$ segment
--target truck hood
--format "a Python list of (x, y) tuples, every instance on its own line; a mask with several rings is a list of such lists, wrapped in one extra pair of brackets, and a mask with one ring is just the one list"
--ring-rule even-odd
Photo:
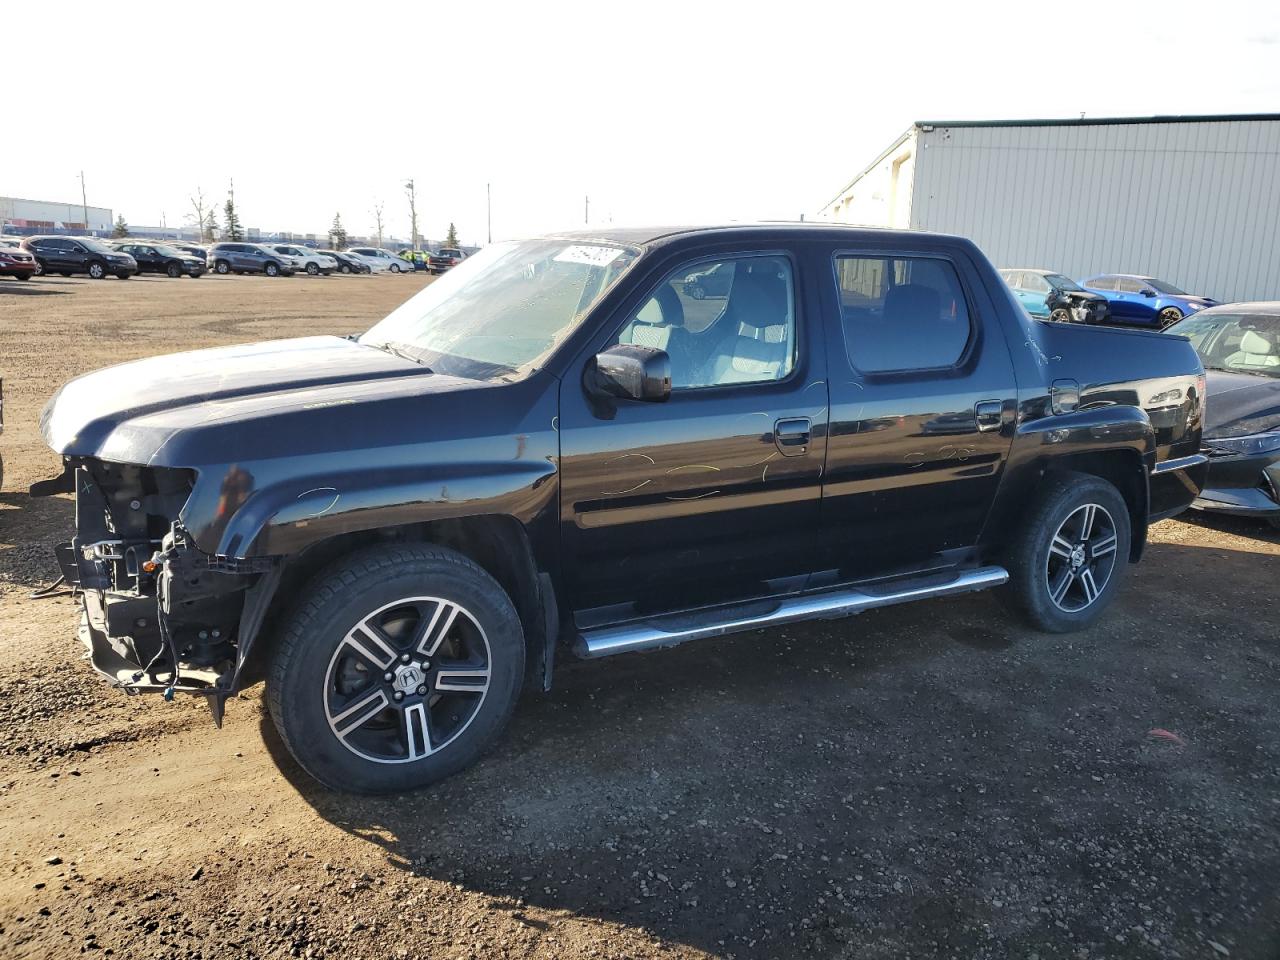
[(1207, 372), (1207, 399), (1205, 439), (1217, 439), (1249, 435), (1261, 432), (1280, 429), (1280, 377), (1211, 370)]
[[(52, 449), (66, 456), (95, 456), (135, 463), (148, 443), (121, 443), (124, 433), (137, 442), (137, 432), (148, 425), (171, 431), (183, 426), (311, 407), (353, 402), (382, 394), (455, 388), (472, 382), (434, 375), (423, 366), (377, 349), (335, 336), (316, 336), (194, 351), (148, 358), (99, 370), (69, 381), (49, 400), (40, 417), (41, 434)], [(126, 453), (130, 446), (140, 448), (132, 457)]]

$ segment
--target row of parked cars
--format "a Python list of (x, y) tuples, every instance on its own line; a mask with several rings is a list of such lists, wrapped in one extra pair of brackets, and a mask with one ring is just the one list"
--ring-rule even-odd
[(1216, 305), (1217, 301), (1205, 296), (1186, 293), (1173, 284), (1150, 276), (1123, 274), (1100, 274), (1078, 282), (1058, 272), (1033, 268), (1004, 268), (998, 271), (1021, 304), (1032, 316), (1056, 321), (1095, 324), (1114, 324), (1163, 329), (1200, 310)]
[(82, 274), (98, 280), (111, 275), (123, 280), (141, 273), (197, 278), (210, 271), (222, 274), (260, 273), (269, 276), (349, 274), (406, 273), (422, 268), (440, 274), (462, 260), (462, 251), (449, 248), (423, 258), (421, 267), (411, 258), (377, 247), (353, 247), (342, 251), (311, 248), (298, 243), (219, 242), (209, 247), (132, 238), (110, 241), (89, 237), (34, 236), (21, 239), (0, 238), (0, 276), (12, 276), (23, 280), (49, 272), (68, 276)]

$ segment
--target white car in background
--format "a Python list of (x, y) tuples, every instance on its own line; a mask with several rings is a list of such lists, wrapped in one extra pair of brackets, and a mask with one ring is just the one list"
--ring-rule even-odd
[(338, 263), (334, 258), (321, 254), (317, 251), (297, 244), (268, 244), (269, 248), (282, 255), (292, 257), (298, 264), (297, 269), (304, 270), (308, 275), (315, 276), (320, 274), (329, 275), (338, 269)]
[(371, 267), (373, 272), (409, 273), (414, 271), (413, 265), (384, 248), (364, 247), (351, 247), (347, 252), (360, 258)]

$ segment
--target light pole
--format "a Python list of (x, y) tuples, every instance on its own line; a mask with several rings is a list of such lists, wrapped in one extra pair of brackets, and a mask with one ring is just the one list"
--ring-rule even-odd
[(487, 227), (487, 241), (490, 245), (492, 242), (491, 211), (491, 183), (486, 183), (486, 205)]
[(80, 177), (82, 188), (82, 202), (83, 224), (86, 234), (90, 233), (87, 209), (87, 198), (84, 174), (83, 169), (80, 173)]

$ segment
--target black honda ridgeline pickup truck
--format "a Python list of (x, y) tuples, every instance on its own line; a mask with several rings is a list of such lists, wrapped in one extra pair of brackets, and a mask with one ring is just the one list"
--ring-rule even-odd
[[(123, 690), (205, 695), (219, 723), (227, 696), (265, 677), (271, 715), (289, 749), (310, 774), (332, 788), (373, 793), (420, 787), (467, 766), (495, 741), (525, 685), (548, 686), (558, 655), (593, 658), (993, 587), (1036, 628), (1057, 633), (1091, 625), (1115, 597), (1127, 564), (1141, 557), (1149, 522), (1183, 511), (1203, 487), (1204, 375), (1185, 337), (1032, 321), (973, 243), (953, 237), (810, 224), (578, 233), (486, 246), (358, 337), (319, 336), (159, 356), (75, 378), (47, 404), (40, 426), (66, 471), (32, 493), (76, 492), (76, 533), (56, 550), (63, 575), (83, 590), (82, 636), (96, 669)], [(732, 273), (720, 290), (694, 298), (689, 277)]]

